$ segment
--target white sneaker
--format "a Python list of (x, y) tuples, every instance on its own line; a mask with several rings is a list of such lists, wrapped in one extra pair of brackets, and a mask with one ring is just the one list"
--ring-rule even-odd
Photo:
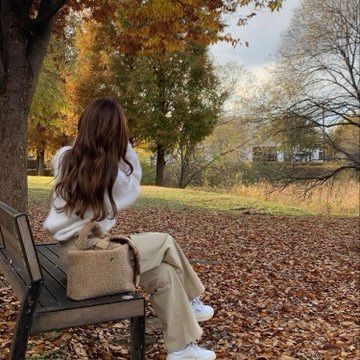
[(216, 359), (216, 354), (212, 351), (200, 347), (195, 343), (197, 342), (192, 342), (186, 346), (183, 350), (168, 353), (166, 360), (212, 360)]
[(213, 317), (214, 313), (214, 309), (210, 306), (203, 304), (203, 302), (197, 297), (190, 302), (195, 315), (198, 322), (202, 322), (208, 320)]

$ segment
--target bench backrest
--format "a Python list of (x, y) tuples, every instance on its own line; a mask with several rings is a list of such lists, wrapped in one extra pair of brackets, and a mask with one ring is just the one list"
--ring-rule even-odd
[[(27, 214), (19, 212), (3, 202), (0, 201), (0, 247), (3, 254), (5, 254), (13, 270), (15, 270), (18, 276), (14, 277), (17, 284), (12, 284), (17, 293), (23, 291), (25, 292), (27, 287), (33, 283), (39, 281), (43, 278), (35, 246), (31, 229)], [(6, 267), (10, 271), (9, 264), (0, 264)], [(1, 257), (2, 262), (5, 257)]]

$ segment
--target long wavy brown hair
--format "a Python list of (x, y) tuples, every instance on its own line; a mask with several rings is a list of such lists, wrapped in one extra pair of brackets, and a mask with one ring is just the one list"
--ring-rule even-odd
[[(133, 166), (125, 157), (130, 134), (122, 107), (114, 98), (105, 97), (92, 100), (86, 107), (78, 123), (78, 134), (71, 149), (63, 153), (59, 163), (59, 178), (54, 188), (55, 193), (65, 199), (65, 206), (55, 208), (57, 212), (65, 211), (69, 213), (73, 212), (82, 219), (88, 207), (93, 210), (94, 215), (92, 220), (97, 221), (114, 218), (117, 211), (116, 205), (112, 194), (112, 189), (118, 173), (119, 163), (122, 159), (129, 167), (128, 176), (133, 172)], [(112, 217), (107, 217), (110, 215), (105, 203), (104, 196), (107, 191), (112, 209)]]

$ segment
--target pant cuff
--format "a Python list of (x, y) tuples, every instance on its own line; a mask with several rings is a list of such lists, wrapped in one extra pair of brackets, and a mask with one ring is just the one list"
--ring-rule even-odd
[(199, 325), (198, 327), (195, 331), (194, 329), (192, 336), (191, 334), (186, 334), (183, 339), (182, 341), (178, 341), (174, 342), (174, 341), (169, 342), (165, 342), (165, 346), (167, 350), (168, 353), (180, 350), (184, 348), (190, 343), (197, 340), (200, 340), (203, 334), (203, 330)]

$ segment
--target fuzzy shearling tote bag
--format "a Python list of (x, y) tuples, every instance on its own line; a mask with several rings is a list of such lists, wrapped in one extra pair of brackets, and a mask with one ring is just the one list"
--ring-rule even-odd
[[(68, 255), (67, 288), (67, 296), (74, 300), (82, 300), (112, 294), (130, 291), (134, 291), (139, 282), (140, 270), (140, 257), (137, 249), (134, 243), (128, 238), (122, 235), (116, 236), (112, 236), (100, 239), (102, 232), (98, 225), (94, 222), (89, 222), (84, 225), (75, 241), (76, 249), (69, 250)], [(89, 246), (89, 240), (88, 236), (91, 231), (96, 236), (91, 239), (91, 246)], [(131, 262), (131, 251), (133, 253), (134, 267)]]

